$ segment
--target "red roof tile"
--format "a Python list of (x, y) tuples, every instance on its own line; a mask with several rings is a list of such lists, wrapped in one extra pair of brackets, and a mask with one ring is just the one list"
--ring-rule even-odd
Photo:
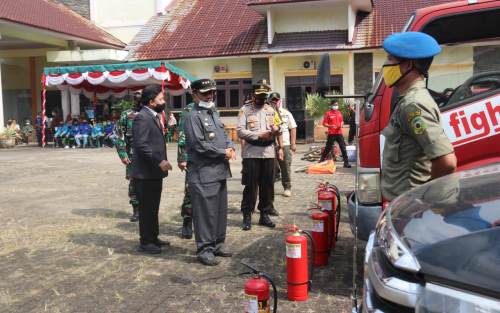
[(79, 38), (98, 43), (121, 48), (125, 47), (124, 43), (117, 39), (78, 14), (63, 5), (54, 3), (47, 0), (0, 0), (0, 20), (5, 20), (11, 22), (25, 25)]
[(295, 0), (179, 0), (167, 19), (161, 30), (148, 42), (141, 42), (137, 50), (132, 53), (132, 58), (145, 60), (197, 58), (305, 51), (343, 50), (350, 50), (380, 47), (384, 38), (390, 34), (401, 30), (411, 14), (417, 9), (452, 1), (454, 0), (421, 0), (405, 1), (404, 5), (398, 5), (402, 0), (373, 0), (374, 7), (371, 13), (358, 13), (353, 42), (348, 44), (346, 30), (330, 31), (320, 31), (293, 33), (280, 33), (275, 35), (273, 44), (267, 46), (267, 25), (265, 17), (253, 10), (247, 4), (262, 3), (266, 1), (281, 2), (299, 1)]
[(262, 5), (277, 4), (290, 3), (303, 2), (316, 1), (320, 1), (318, 0), (247, 0), (247, 5)]
[(170, 13), (172, 18), (164, 24), (157, 36), (148, 43), (139, 48), (133, 57), (144, 60), (153, 59), (171, 59), (237, 55), (250, 54), (259, 52), (262, 46), (267, 41), (266, 22), (264, 17), (247, 6), (247, 0), (206, 0), (200, 1), (180, 0)]
[(456, 1), (454, 0), (420, 0), (404, 1), (404, 5), (399, 5), (401, 0), (373, 0), (373, 8), (371, 13), (358, 13), (357, 20), (353, 42), (353, 46), (357, 47), (366, 48), (380, 47), (384, 39), (389, 35), (395, 32), (400, 32), (411, 15), (418, 9), (434, 5)]

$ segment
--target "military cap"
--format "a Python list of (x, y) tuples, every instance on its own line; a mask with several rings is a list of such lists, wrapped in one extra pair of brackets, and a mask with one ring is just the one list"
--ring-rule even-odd
[(260, 97), (267, 97), (268, 94), (271, 90), (270, 86), (268, 85), (266, 80), (265, 79), (260, 81), (259, 82), (258, 84), (253, 86), (254, 95)]
[(405, 59), (421, 59), (433, 57), (441, 52), (441, 48), (435, 39), (429, 35), (421, 32), (405, 32), (401, 33), (394, 33), (386, 38), (383, 43), (383, 49), (392, 56)]
[(194, 91), (198, 91), (202, 93), (204, 93), (211, 90), (216, 90), (216, 84), (214, 80), (208, 79), (200, 79), (191, 83), (191, 89)]
[(269, 99), (281, 99), (280, 94), (277, 92), (273, 92), (269, 94)]

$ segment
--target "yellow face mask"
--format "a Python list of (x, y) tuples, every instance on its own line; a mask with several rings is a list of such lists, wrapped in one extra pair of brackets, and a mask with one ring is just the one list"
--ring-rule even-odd
[(389, 87), (391, 87), (400, 80), (403, 75), (400, 68), (400, 63), (396, 63), (398, 64), (389, 64), (383, 65), (382, 69), (383, 73), (383, 77), (385, 84)]

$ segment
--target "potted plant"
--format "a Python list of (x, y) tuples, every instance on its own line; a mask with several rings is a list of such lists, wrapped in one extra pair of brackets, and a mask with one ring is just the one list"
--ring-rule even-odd
[(0, 148), (10, 148), (14, 147), (16, 143), (16, 139), (20, 139), (18, 133), (14, 130), (9, 128), (5, 128), (0, 134)]
[[(332, 99), (323, 97), (316, 93), (312, 94), (308, 94), (306, 97), (306, 109), (310, 117), (315, 118), (315, 126), (314, 137), (315, 141), (318, 140), (326, 140), (326, 135), (327, 129), (322, 126), (322, 120), (324, 115), (329, 109), (330, 104)], [(349, 101), (342, 98), (338, 98), (337, 100), (339, 104), (339, 109), (342, 113), (344, 121), (344, 125), (348, 124), (349, 115), (348, 110)]]

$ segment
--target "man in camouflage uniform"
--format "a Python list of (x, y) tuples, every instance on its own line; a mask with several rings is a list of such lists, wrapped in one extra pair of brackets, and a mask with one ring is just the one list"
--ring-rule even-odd
[(133, 155), (132, 144), (133, 140), (132, 135), (132, 128), (134, 119), (140, 109), (140, 101), (141, 93), (137, 91), (134, 95), (134, 107), (130, 109), (126, 110), (121, 113), (120, 117), (115, 126), (115, 131), (117, 136), (116, 145), (116, 150), (121, 161), (126, 167), (126, 173), (125, 177), (129, 182), (128, 192), (129, 196), (129, 202), (132, 206), (133, 210), (133, 214), (130, 219), (131, 222), (135, 222), (139, 220), (138, 200), (137, 200), (133, 182), (130, 176), (132, 156)]
[[(178, 133), (178, 147), (177, 160), (178, 166), (181, 171), (187, 170), (187, 162), (188, 158), (185, 146), (186, 146), (186, 138), (184, 130), (185, 122), (186, 117), (193, 108), (195, 103), (189, 103), (180, 114), (179, 121), (177, 129)], [(187, 182), (187, 180), (185, 180), (184, 198), (181, 207), (181, 215), (183, 219), (183, 226), (181, 232), (181, 237), (187, 239), (191, 239), (193, 234), (192, 225), (192, 208)]]
[(436, 40), (427, 34), (416, 32), (407, 32), (390, 35), (383, 43), (383, 48), (389, 54), (383, 68), (383, 75), (386, 85), (395, 89), (399, 96), (391, 115), (389, 123), (382, 133), (385, 138), (383, 154), (381, 184), (382, 193), (385, 199), (391, 201), (401, 194), (432, 179), (452, 173), (456, 168), (456, 158), (452, 146), (441, 125), (439, 108), (426, 87), (425, 81), (434, 56), (440, 53), (441, 49)]

